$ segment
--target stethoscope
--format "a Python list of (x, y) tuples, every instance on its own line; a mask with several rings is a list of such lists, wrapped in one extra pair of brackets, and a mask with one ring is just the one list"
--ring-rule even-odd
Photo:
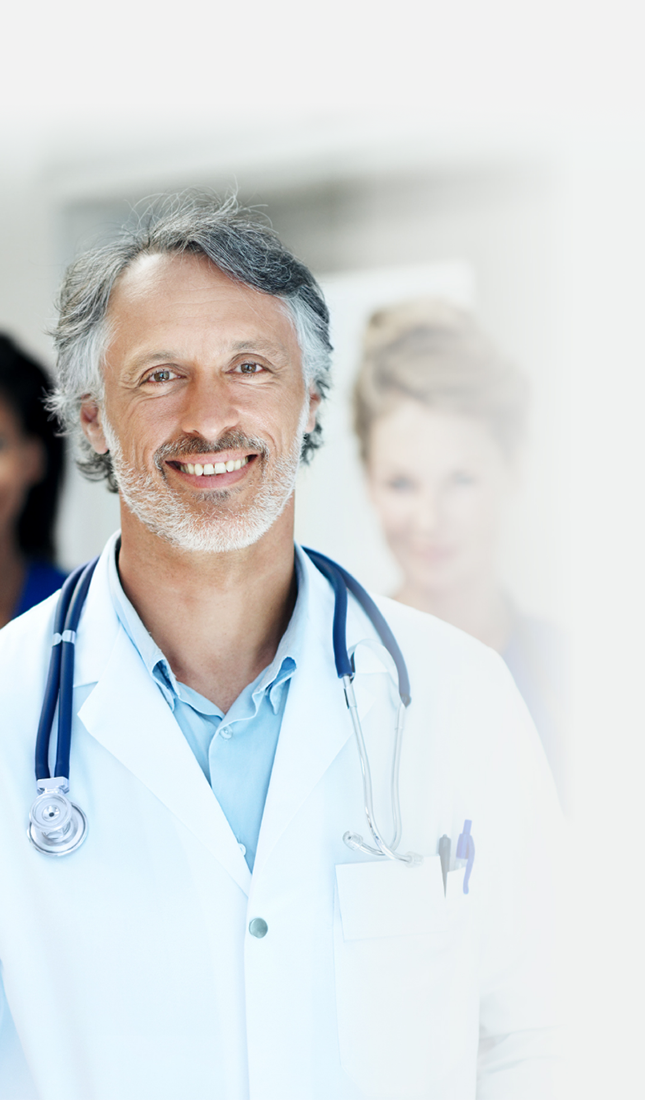
[[(323, 554), (305, 548), (305, 553), (334, 588), (333, 645), (337, 675), (342, 681), (359, 755), (362, 775), (365, 812), (373, 844), (368, 845), (360, 834), (348, 831), (342, 837), (346, 845), (356, 851), (413, 865), (422, 861), (416, 853), (397, 853), (402, 830), (399, 793), (399, 773), (401, 746), (406, 708), (411, 702), (408, 672), (402, 653), (385, 619), (367, 592), (351, 574)], [(57, 856), (67, 855), (79, 848), (87, 834), (87, 819), (82, 810), (68, 798), (69, 788), (74, 661), (77, 628), (98, 557), (71, 573), (62, 586), (55, 616), (50, 663), (37, 735), (35, 761), (37, 796), (30, 810), (29, 840), (41, 853)], [(385, 842), (374, 813), (371, 770), (353, 687), (355, 669), (347, 649), (346, 632), (349, 591), (363, 609), (392, 658), (397, 669), (399, 698), (393, 750), (390, 791), (394, 834), (389, 845)], [(58, 722), (55, 769), (52, 777), (49, 765), (50, 740), (57, 704)]]

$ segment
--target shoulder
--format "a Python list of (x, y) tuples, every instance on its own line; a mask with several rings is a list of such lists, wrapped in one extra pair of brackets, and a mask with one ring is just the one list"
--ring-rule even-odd
[(57, 598), (57, 593), (47, 599), (12, 621), (0, 630), (0, 698), (2, 702), (2, 721), (0, 725), (0, 743), (5, 744), (5, 739), (14, 743), (18, 730), (33, 729), (35, 735), (51, 653), (52, 632)]
[(0, 630), (0, 676), (6, 675), (7, 670), (15, 663), (23, 660), (26, 653), (31, 652), (36, 653), (44, 642), (49, 646), (51, 642), (51, 633), (58, 594), (55, 590), (51, 595), (11, 621)]
[[(51, 654), (52, 636), (59, 593), (57, 589), (49, 596), (10, 622), (0, 630), (0, 695), (4, 707), (15, 707), (19, 710), (29, 710), (33, 698), (37, 699), (39, 708)], [(111, 646), (115, 630), (116, 617), (112, 609), (107, 581), (104, 552), (96, 569), (78, 629), (79, 651), (75, 671), (75, 685), (78, 681), (78, 667), (88, 664), (88, 655), (93, 659), (98, 649), (102, 659), (105, 648)], [(94, 629), (98, 621), (101, 630)]]
[(426, 676), (433, 667), (442, 677), (463, 676), (482, 678), (488, 683), (492, 679), (501, 683), (511, 682), (506, 666), (498, 653), (463, 631), (434, 616), (409, 607), (387, 597), (372, 596), (390, 626), (403, 652), (407, 663), (411, 666), (425, 671)]
[(554, 623), (534, 616), (521, 613), (515, 613), (508, 647), (520, 647), (548, 663), (564, 660), (566, 653), (566, 636), (562, 629)]
[(374, 597), (400, 647), (408, 669), (411, 695), (410, 720), (427, 729), (432, 728), (437, 737), (450, 743), (455, 754), (466, 754), (479, 770), (499, 769), (500, 761), (519, 767), (521, 758), (534, 755), (539, 742), (526, 706), (504, 661), (498, 653), (457, 628), (431, 615), (417, 611), (388, 598)]

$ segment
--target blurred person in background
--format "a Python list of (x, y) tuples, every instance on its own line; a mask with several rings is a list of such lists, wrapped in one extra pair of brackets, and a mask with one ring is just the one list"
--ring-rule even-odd
[(0, 334), (0, 627), (59, 589), (65, 576), (55, 565), (54, 527), (63, 472), (64, 445), (44, 404), (52, 388), (46, 374), (36, 362), (20, 350), (10, 338)]
[(506, 507), (519, 482), (520, 454), (525, 435), (528, 407), (528, 386), (525, 377), (499, 354), (468, 313), (438, 299), (422, 299), (379, 309), (371, 317), (365, 333), (363, 358), (354, 393), (354, 417), (370, 493), (386, 538), (404, 576), (395, 599), (451, 623), (498, 651), (508, 666), (536, 724), (563, 803), (565, 783), (563, 732), (564, 694), (562, 640), (555, 626), (523, 613), (503, 586), (498, 573), (498, 547)]

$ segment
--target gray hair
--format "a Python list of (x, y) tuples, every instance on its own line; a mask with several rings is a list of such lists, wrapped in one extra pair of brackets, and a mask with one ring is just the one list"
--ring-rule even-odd
[[(110, 489), (117, 491), (110, 456), (97, 454), (84, 436), (80, 422), (81, 401), (89, 394), (100, 405), (104, 397), (102, 365), (109, 335), (107, 314), (112, 291), (121, 274), (141, 255), (194, 253), (206, 255), (219, 270), (237, 281), (282, 300), (293, 322), (300, 350), (305, 381), (324, 397), (329, 386), (330, 350), (328, 310), (321, 291), (311, 272), (284, 247), (273, 230), (257, 212), (240, 206), (234, 195), (222, 200), (209, 192), (192, 191), (167, 196), (149, 208), (133, 229), (124, 228), (113, 242), (82, 254), (66, 271), (58, 301), (59, 319), (53, 334), (57, 357), (57, 384), (48, 404), (75, 445), (78, 467), (92, 480), (107, 478)], [(319, 424), (303, 438), (302, 458), (307, 462), (321, 441), (321, 429)]]

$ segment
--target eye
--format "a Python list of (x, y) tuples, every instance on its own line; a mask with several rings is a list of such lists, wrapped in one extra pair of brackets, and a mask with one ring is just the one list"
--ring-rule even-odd
[(388, 481), (388, 488), (396, 492), (406, 492), (413, 491), (415, 487), (412, 479), (403, 475), (395, 477)]
[(234, 372), (249, 375), (259, 374), (266, 369), (260, 363), (253, 361), (246, 361), (239, 364), (234, 368)]
[(162, 384), (174, 380), (180, 376), (173, 370), (169, 368), (158, 368), (143, 379), (145, 383), (151, 382), (154, 384)]
[(452, 473), (450, 480), (454, 486), (469, 486), (475, 484), (477, 477), (465, 470), (457, 470)]

